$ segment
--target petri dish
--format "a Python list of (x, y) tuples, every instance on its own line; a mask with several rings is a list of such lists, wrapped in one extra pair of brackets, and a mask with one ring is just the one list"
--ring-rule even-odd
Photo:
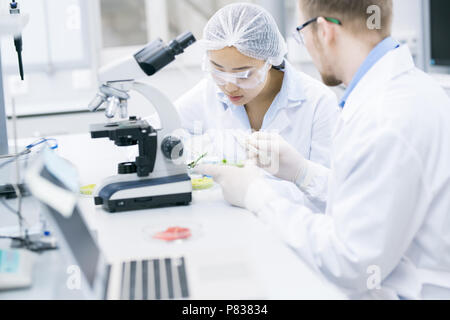
[(146, 240), (150, 242), (156, 243), (177, 244), (182, 244), (188, 242), (194, 241), (202, 237), (202, 229), (201, 224), (190, 221), (179, 220), (177, 221), (170, 221), (162, 223), (158, 223), (154, 225), (148, 226), (143, 227), (142, 231)]

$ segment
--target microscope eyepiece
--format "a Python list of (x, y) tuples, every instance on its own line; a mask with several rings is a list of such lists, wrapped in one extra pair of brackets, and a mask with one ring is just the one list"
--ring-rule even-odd
[(192, 45), (192, 44), (196, 42), (196, 40), (194, 36), (191, 32), (187, 32), (179, 36), (174, 40), (170, 42), (169, 47), (173, 50), (175, 55), (178, 55), (183, 53), (185, 49)]
[(147, 45), (146, 47), (135, 54), (135, 58), (142, 70), (149, 76), (153, 75), (175, 60), (176, 56), (183, 53), (186, 48), (193, 44), (196, 40), (194, 36), (190, 31), (181, 35), (167, 45), (160, 39), (154, 41)]

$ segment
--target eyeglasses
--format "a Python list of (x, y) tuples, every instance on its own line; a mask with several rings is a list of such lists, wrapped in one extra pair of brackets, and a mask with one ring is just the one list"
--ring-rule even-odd
[[(302, 25), (297, 27), (293, 34), (295, 40), (301, 45), (305, 45), (305, 40), (303, 35), (301, 31), (306, 27), (311, 24), (318, 21), (317, 20), (321, 17), (316, 17), (306, 22)], [(325, 17), (324, 19), (330, 22), (338, 25), (342, 25), (342, 23), (340, 20), (333, 18)]]
[(202, 70), (210, 74), (213, 79), (219, 86), (223, 86), (227, 84), (227, 83), (231, 83), (243, 89), (253, 89), (265, 81), (268, 72), (271, 66), (269, 62), (267, 62), (260, 68), (251, 68), (247, 70), (240, 72), (231, 73), (218, 70), (211, 62), (208, 58), (204, 59)]

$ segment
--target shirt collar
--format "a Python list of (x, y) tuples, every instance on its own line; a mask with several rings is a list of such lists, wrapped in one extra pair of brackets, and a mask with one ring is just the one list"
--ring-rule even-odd
[[(285, 59), (285, 66), (284, 70), (285, 75), (284, 75), (282, 87), (279, 93), (276, 97), (274, 102), (282, 100), (284, 102), (280, 103), (276, 103), (277, 107), (282, 108), (288, 108), (296, 105), (296, 103), (306, 100), (305, 94), (303, 89), (302, 82), (299, 78), (293, 66)], [(229, 99), (221, 90), (216, 84), (216, 93), (218, 98), (223, 104), (226, 111), (229, 107), (232, 111), (236, 107)]]
[(340, 107), (344, 108), (346, 102), (353, 91), (361, 80), (374, 65), (390, 51), (400, 47), (400, 43), (391, 37), (388, 37), (382, 41), (373, 49), (360, 67), (347, 88), (342, 98), (340, 103)]

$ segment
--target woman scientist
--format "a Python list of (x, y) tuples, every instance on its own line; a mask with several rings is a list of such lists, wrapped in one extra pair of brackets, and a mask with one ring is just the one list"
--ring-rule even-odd
[(238, 3), (226, 6), (217, 12), (206, 25), (201, 42), (206, 52), (203, 69), (211, 76), (201, 82), (176, 102), (183, 126), (190, 134), (199, 135), (215, 132), (209, 135), (214, 146), (223, 145), (224, 159), (229, 152), (230, 146), (223, 135), (219, 138), (219, 132), (228, 132), (236, 145), (242, 145), (242, 135), (235, 132), (269, 131), (278, 133), (306, 158), (329, 167), (329, 153), (333, 128), (339, 112), (335, 94), (321, 83), (301, 72), (296, 71), (286, 59), (287, 46), (272, 16), (260, 6), (244, 3)]

